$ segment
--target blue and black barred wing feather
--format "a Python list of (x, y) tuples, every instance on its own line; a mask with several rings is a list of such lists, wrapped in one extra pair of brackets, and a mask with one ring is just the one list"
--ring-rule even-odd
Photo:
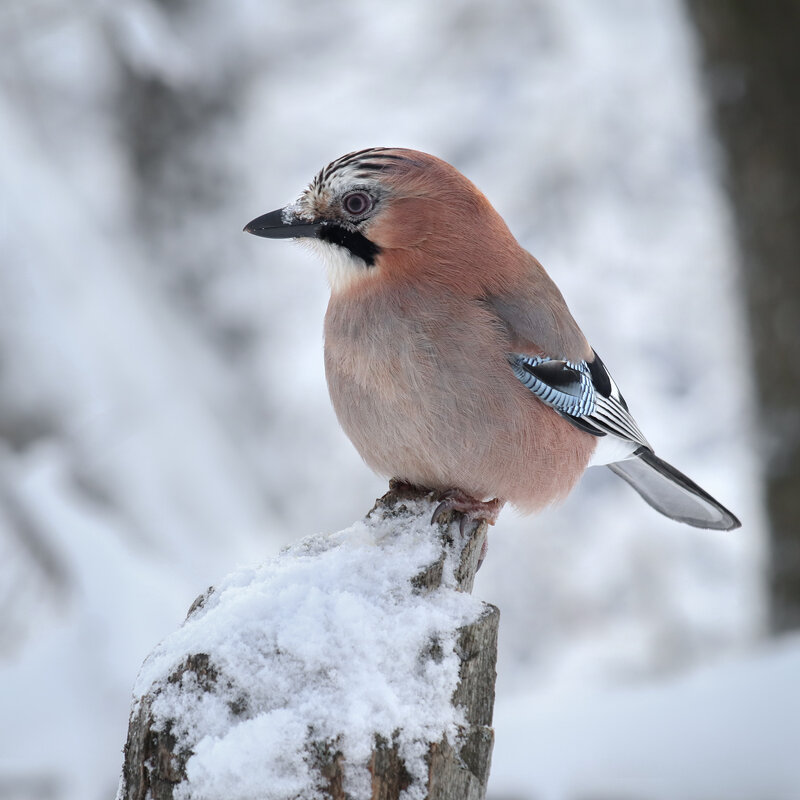
[(696, 527), (727, 530), (739, 527), (740, 523), (734, 515), (689, 478), (656, 455), (628, 410), (628, 406), (599, 356), (593, 351), (594, 358), (590, 361), (575, 362), (510, 353), (508, 358), (515, 376), (538, 398), (572, 424), (587, 433), (603, 438), (603, 449), (612, 456), (607, 461), (609, 468), (631, 485), (652, 507), (668, 517)]
[(627, 405), (618, 388), (596, 353), (592, 362), (575, 362), (515, 354), (508, 357), (516, 377), (534, 394), (572, 424), (588, 433), (599, 437), (610, 435), (630, 444), (630, 453), (640, 446), (652, 449), (629, 412)]

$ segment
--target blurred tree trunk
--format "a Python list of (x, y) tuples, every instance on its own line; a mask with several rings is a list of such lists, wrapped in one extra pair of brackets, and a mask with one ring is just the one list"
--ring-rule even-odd
[(776, 632), (800, 627), (800, 379), (800, 102), (800, 0), (772, 0), (763, 3), (744, 0), (688, 0), (688, 8), (699, 30), (714, 118), (727, 160), (728, 187), (733, 204), (743, 260), (743, 283), (750, 320), (753, 360), (760, 409), (758, 426), (764, 432), (767, 505), (772, 534), (770, 571), (771, 621)]

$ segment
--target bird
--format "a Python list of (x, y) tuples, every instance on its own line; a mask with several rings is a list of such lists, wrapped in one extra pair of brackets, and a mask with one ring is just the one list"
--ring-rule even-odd
[(374, 147), (346, 154), (324, 167), (293, 203), (253, 219), (243, 230), (260, 237), (298, 240), (316, 250), (324, 263), (331, 292), (324, 323), (324, 363), (330, 398), (340, 424), (368, 466), (394, 481), (439, 493), (434, 522), (450, 511), (493, 524), (506, 502), (527, 514), (565, 499), (589, 465), (606, 465), (658, 512), (678, 522), (705, 529), (731, 530), (741, 526), (735, 515), (679, 470), (657, 456), (635, 421), (614, 379), (575, 321), (559, 289), (536, 258), (523, 248), (484, 194), (456, 168), (433, 155), (404, 148)]

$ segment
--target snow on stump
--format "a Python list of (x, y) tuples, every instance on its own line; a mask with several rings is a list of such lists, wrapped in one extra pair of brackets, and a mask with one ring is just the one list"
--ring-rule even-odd
[(430, 525), (435, 499), (395, 484), (362, 521), (336, 535), (308, 537), (260, 567), (236, 571), (193, 603), (185, 623), (151, 652), (136, 681), (118, 800), (323, 800), (479, 800), (485, 797), (491, 755), (498, 610), (470, 596), (481, 548), (486, 536), (486, 523), (470, 523), (462, 536), (457, 519)]

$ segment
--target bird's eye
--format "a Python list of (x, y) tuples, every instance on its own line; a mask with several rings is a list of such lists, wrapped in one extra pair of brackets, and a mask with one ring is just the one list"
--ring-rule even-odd
[(360, 191), (355, 191), (346, 195), (343, 200), (343, 206), (346, 212), (353, 216), (359, 216), (369, 211), (373, 203), (372, 198), (366, 192)]

